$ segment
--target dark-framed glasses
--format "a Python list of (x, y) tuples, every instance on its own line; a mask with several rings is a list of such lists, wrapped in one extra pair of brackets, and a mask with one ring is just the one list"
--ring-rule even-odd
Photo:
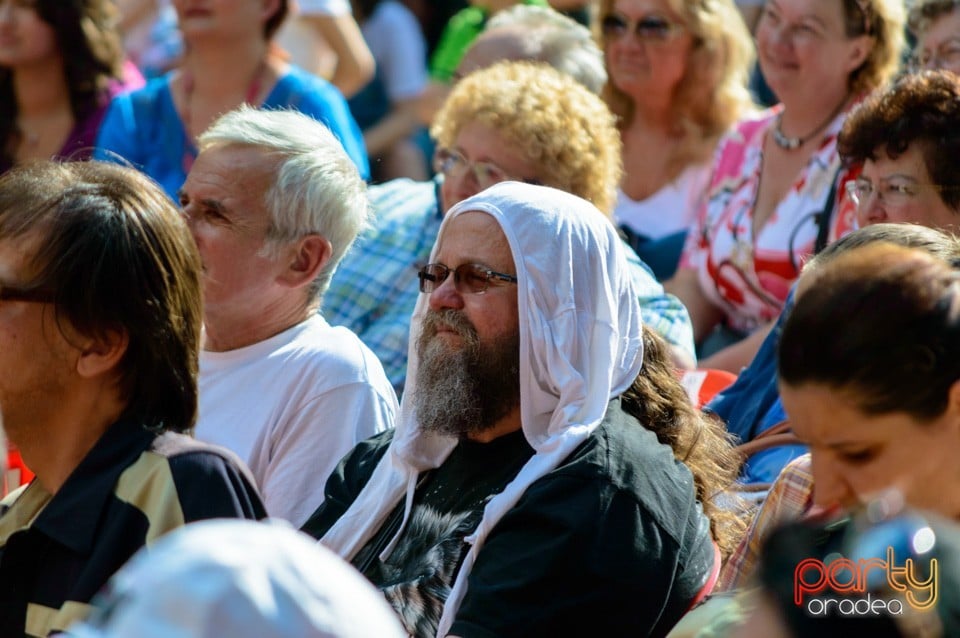
[(420, 289), (421, 293), (431, 293), (441, 285), (452, 272), (454, 276), (454, 283), (456, 290), (462, 294), (483, 294), (488, 288), (491, 282), (510, 283), (517, 283), (517, 277), (507, 274), (494, 271), (478, 264), (463, 264), (454, 269), (452, 269), (441, 263), (426, 264), (419, 272)]
[(641, 40), (646, 41), (663, 42), (677, 36), (684, 30), (683, 26), (660, 16), (650, 15), (635, 21), (631, 21), (619, 14), (608, 14), (601, 20), (601, 30), (605, 39), (620, 39), (628, 33), (633, 33)]
[(0, 301), (13, 301), (43, 303), (52, 303), (55, 299), (55, 294), (52, 290), (41, 288), (20, 288), (0, 283)]
[(907, 206), (918, 195), (921, 189), (928, 188), (938, 191), (950, 190), (958, 188), (957, 186), (946, 186), (922, 183), (897, 181), (887, 181), (876, 187), (871, 181), (861, 178), (846, 183), (845, 187), (848, 194), (856, 206), (863, 206), (872, 194), (876, 194), (879, 201), (888, 206), (895, 208)]

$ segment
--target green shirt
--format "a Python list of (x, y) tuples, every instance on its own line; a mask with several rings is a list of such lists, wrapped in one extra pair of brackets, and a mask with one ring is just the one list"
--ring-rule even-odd
[[(483, 30), (489, 16), (487, 10), (474, 6), (470, 6), (458, 12), (452, 17), (443, 31), (437, 46), (431, 58), (430, 65), (430, 75), (433, 80), (449, 84), (462, 58), (473, 41)], [(547, 0), (523, 0), (521, 4), (543, 6), (548, 6)]]

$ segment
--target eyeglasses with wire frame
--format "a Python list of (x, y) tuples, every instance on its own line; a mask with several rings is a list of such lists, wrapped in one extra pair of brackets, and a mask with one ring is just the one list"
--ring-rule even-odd
[(924, 50), (915, 52), (908, 60), (907, 66), (910, 72), (915, 73), (927, 69), (935, 69), (960, 70), (960, 35), (949, 39), (943, 43), (934, 51)]
[(431, 293), (442, 285), (452, 272), (454, 276), (454, 283), (456, 290), (462, 294), (482, 294), (486, 292), (491, 282), (510, 283), (518, 283), (518, 278), (512, 275), (497, 272), (478, 264), (463, 264), (454, 269), (440, 263), (432, 263), (424, 266), (419, 270), (420, 292), (425, 293)]
[(929, 188), (937, 191), (954, 190), (960, 188), (960, 186), (949, 186), (934, 184), (909, 182), (909, 183), (890, 181), (876, 188), (870, 180), (856, 179), (846, 183), (845, 187), (848, 194), (856, 206), (861, 207), (871, 195), (876, 193), (879, 201), (888, 206), (895, 208), (907, 206), (919, 193), (922, 188)]
[(453, 149), (441, 147), (435, 151), (433, 165), (435, 172), (459, 179), (470, 170), (478, 186), (483, 190), (498, 183), (513, 180), (535, 185), (541, 185), (540, 180), (522, 178), (511, 175), (505, 170), (492, 162), (484, 161), (472, 162), (461, 153)]

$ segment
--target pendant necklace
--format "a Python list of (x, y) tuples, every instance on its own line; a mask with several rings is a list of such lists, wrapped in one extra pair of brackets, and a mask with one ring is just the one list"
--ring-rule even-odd
[(789, 137), (784, 134), (781, 129), (782, 121), (782, 112), (777, 116), (772, 132), (773, 139), (776, 145), (781, 148), (788, 151), (796, 150), (824, 129), (842, 111), (848, 100), (846, 96), (829, 116), (809, 134), (799, 137)]

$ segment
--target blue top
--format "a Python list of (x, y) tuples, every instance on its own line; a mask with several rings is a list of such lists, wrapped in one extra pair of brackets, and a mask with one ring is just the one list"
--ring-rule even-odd
[[(95, 159), (118, 161), (125, 160), (151, 177), (175, 200), (197, 151), (187, 134), (176, 110), (170, 88), (171, 74), (150, 81), (141, 89), (118, 96), (114, 99), (102, 123), (94, 154)], [(330, 83), (291, 65), (287, 73), (279, 79), (263, 103), (264, 108), (293, 108), (326, 124), (341, 142), (365, 180), (369, 178), (369, 164), (361, 133), (341, 93)]]
[[(788, 296), (783, 310), (755, 356), (748, 366), (742, 370), (733, 384), (715, 397), (704, 409), (720, 417), (727, 424), (727, 430), (738, 438), (740, 443), (751, 441), (763, 432), (786, 419), (778, 388), (778, 343), (785, 319), (794, 304), (795, 284)], [(794, 445), (782, 445), (757, 452), (748, 458), (743, 466), (739, 480), (744, 483), (771, 483), (790, 461), (808, 451), (806, 446)]]

